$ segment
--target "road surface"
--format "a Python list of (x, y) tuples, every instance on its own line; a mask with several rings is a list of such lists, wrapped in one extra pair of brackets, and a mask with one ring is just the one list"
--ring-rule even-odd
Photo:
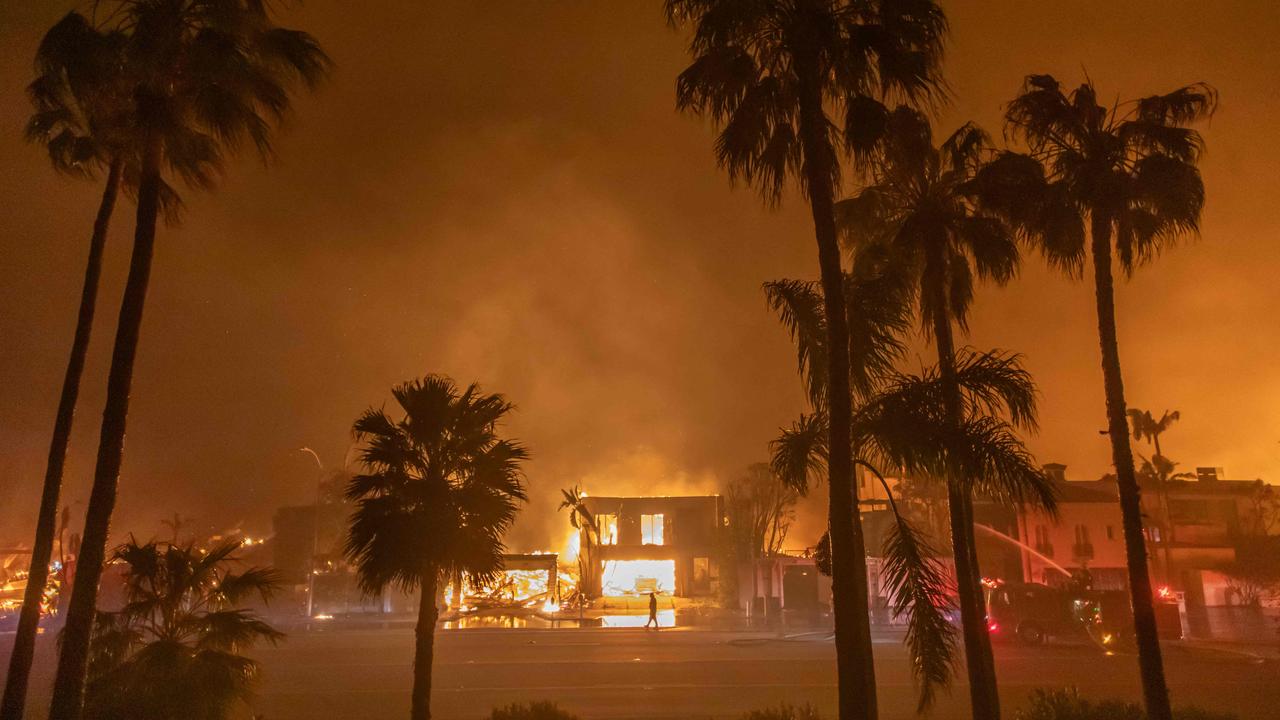
[[(492, 707), (518, 701), (550, 699), (586, 719), (655, 718), (736, 718), (744, 712), (784, 701), (815, 704), (827, 718), (834, 716), (834, 651), (829, 639), (780, 640), (768, 635), (679, 629), (656, 631), (610, 628), (553, 630), (491, 629), (440, 631), (437, 642), (433, 715), (440, 720), (482, 720)], [(293, 633), (285, 644), (256, 652), (265, 672), (254, 709), (268, 720), (401, 719), (407, 716), (413, 637), (410, 629), (334, 629)], [(1125, 656), (1108, 656), (1089, 646), (1050, 645), (1034, 648), (997, 644), (997, 666), (1006, 708), (1020, 707), (1034, 687), (1076, 685), (1088, 696), (1138, 699), (1136, 659)], [(1176, 645), (1167, 648), (1167, 668), (1176, 703), (1236, 712), (1244, 720), (1276, 718), (1280, 663), (1257, 663), (1239, 655), (1187, 649)], [(913, 687), (900, 642), (886, 637), (875, 644), (882, 719), (914, 718)], [(946, 720), (968, 717), (966, 689), (960, 684), (945, 695), (931, 717)], [(38, 686), (47, 693), (50, 649), (44, 637)], [(0, 637), (0, 659), (6, 665), (10, 637)], [(45, 702), (40, 701), (29, 717), (42, 718)]]

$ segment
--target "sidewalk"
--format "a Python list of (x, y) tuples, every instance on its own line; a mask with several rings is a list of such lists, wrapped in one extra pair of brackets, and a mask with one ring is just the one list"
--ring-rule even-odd
[(1249, 657), (1259, 661), (1280, 662), (1280, 642), (1249, 642), (1237, 640), (1219, 640), (1191, 638), (1176, 641), (1169, 643), (1169, 647), (1193, 651), (1203, 651)]

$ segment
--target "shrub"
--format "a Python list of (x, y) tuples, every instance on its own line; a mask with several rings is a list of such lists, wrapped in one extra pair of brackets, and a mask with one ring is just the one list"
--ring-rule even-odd
[[(1015, 720), (1144, 720), (1146, 714), (1140, 704), (1114, 700), (1107, 700), (1095, 702), (1082, 698), (1076, 688), (1062, 689), (1038, 689), (1033, 691), (1029, 706), (1015, 714)], [(1207, 711), (1192, 707), (1174, 709), (1174, 720), (1236, 720), (1234, 715)]]
[(549, 701), (539, 701), (526, 704), (522, 703), (514, 703), (504, 707), (494, 708), (491, 713), (490, 720), (579, 720), (578, 717), (560, 708), (557, 703)]
[(1081, 697), (1075, 688), (1067, 689), (1036, 689), (1032, 694), (1029, 706), (1015, 714), (1016, 720), (1143, 720), (1145, 714), (1139, 705), (1111, 700), (1094, 703)]
[(744, 714), (743, 720), (821, 720), (821, 716), (813, 706), (806, 704), (799, 706), (794, 706), (787, 703), (783, 703), (775, 707), (771, 707), (759, 710), (754, 710)]
[(252, 611), (239, 607), (256, 599), (266, 602), (277, 587), (276, 572), (266, 568), (245, 568), (237, 555), (241, 542), (228, 540), (209, 548), (151, 542), (140, 545), (133, 539), (116, 549), (113, 558), (124, 570), (125, 605), (120, 611), (96, 613), (83, 717), (87, 720), (139, 720), (145, 718), (200, 718), (209, 720), (238, 717), (242, 706), (250, 701), (259, 665), (245, 654), (256, 642), (277, 643), (285, 637)]

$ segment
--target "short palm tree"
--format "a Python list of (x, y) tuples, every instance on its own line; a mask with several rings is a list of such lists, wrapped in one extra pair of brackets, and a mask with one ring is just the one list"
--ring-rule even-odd
[(49, 720), (79, 720), (95, 606), (122, 461), (132, 378), (155, 245), (157, 220), (164, 208), (167, 187), (162, 176), (166, 167), (194, 187), (210, 187), (223, 158), (249, 140), (265, 158), (270, 152), (272, 124), (290, 108), (290, 88), (296, 80), (311, 85), (322, 79), (329, 60), (309, 34), (276, 26), (265, 3), (255, 0), (119, 0), (107, 15), (115, 24), (106, 30), (121, 36), (120, 63), (111, 81), (126, 83), (137, 171), (137, 210), (134, 244), (113, 347), (96, 466), (56, 674)]
[[(889, 273), (900, 275), (912, 289), (925, 335), (932, 338), (937, 352), (939, 379), (946, 392), (942, 399), (948, 423), (957, 429), (964, 423), (962, 390), (956, 379), (955, 326), (965, 331), (976, 278), (1004, 284), (1016, 274), (1019, 257), (1015, 230), (998, 215), (984, 210), (975, 198), (975, 178), (990, 147), (986, 133), (967, 123), (935, 147), (929, 121), (911, 108), (898, 108), (886, 114), (886, 134), (871, 159), (871, 183), (852, 198), (838, 203), (835, 210), (856, 251), (881, 260)], [(974, 535), (972, 501), (965, 476), (973, 472), (958, 455), (946, 473), (951, 531), (974, 717), (999, 718), (999, 700)]]
[(1149, 410), (1143, 410), (1135, 408), (1129, 408), (1127, 412), (1134, 440), (1145, 440), (1151, 443), (1157, 456), (1163, 456), (1159, 437), (1180, 419), (1180, 412), (1176, 410), (1172, 411), (1165, 410), (1158, 421)]
[(577, 591), (577, 601), (580, 608), (594, 591), (597, 566), (594, 555), (599, 536), (594, 515), (585, 503), (586, 494), (576, 484), (573, 488), (561, 490), (562, 496), (558, 509), (568, 511), (571, 526), (578, 531), (580, 543), (577, 560), (579, 572)]
[(1180, 411), (1164, 411), (1158, 421), (1150, 411), (1130, 407), (1127, 412), (1134, 440), (1145, 440), (1152, 444), (1155, 454), (1150, 461), (1144, 462), (1144, 467), (1139, 470), (1139, 476), (1149, 476), (1156, 486), (1159, 499), (1161, 522), (1164, 535), (1160, 540), (1164, 548), (1164, 575), (1166, 583), (1172, 582), (1172, 569), (1171, 548), (1173, 529), (1168, 505), (1167, 482), (1171, 477), (1174, 464), (1162, 452), (1159, 437), (1180, 419)]
[(257, 663), (243, 654), (258, 642), (278, 643), (284, 636), (250, 611), (237, 607), (255, 597), (266, 603), (278, 585), (275, 572), (265, 568), (238, 568), (238, 541), (224, 543), (203, 551), (190, 546), (151, 542), (143, 545), (131, 540), (116, 550), (113, 556), (125, 572), (125, 605), (120, 611), (99, 613), (95, 624), (89, 680), (83, 717), (87, 720), (222, 720), (242, 714), (236, 710), (248, 701), (259, 669)]
[(368, 594), (380, 594), (388, 585), (421, 593), (416, 633), (411, 719), (424, 720), (430, 717), (431, 673), (438, 597), (443, 579), (467, 575), (488, 583), (502, 567), (503, 537), (526, 497), (521, 467), (529, 454), (518, 441), (498, 437), (498, 425), (514, 407), (501, 395), (484, 393), (474, 384), (461, 390), (448, 378), (435, 374), (394, 387), (392, 393), (404, 414), (398, 421), (377, 408), (366, 411), (352, 426), (356, 438), (365, 443), (361, 456), (365, 471), (351, 478), (346, 496), (356, 503), (344, 554), (356, 567), (360, 587)]
[(865, 585), (865, 553), (857, 511), (852, 459), (849, 453), (850, 414), (848, 328), (843, 312), (843, 275), (832, 206), (840, 183), (840, 151), (862, 148), (878, 130), (865, 111), (882, 96), (891, 94), (925, 102), (941, 90), (939, 69), (947, 23), (941, 8), (931, 0), (911, 2), (830, 0), (666, 0), (666, 13), (672, 25), (692, 25), (690, 51), (695, 59), (677, 80), (677, 106), (712, 118), (720, 128), (715, 148), (719, 163), (734, 180), (741, 179), (757, 187), (770, 205), (779, 202), (788, 177), (795, 177), (810, 206), (814, 226), (829, 341), (827, 410), (832, 451), (829, 464), (829, 522), (831, 534), (840, 718), (874, 718), (877, 714)]
[[(864, 256), (846, 281), (851, 325), (851, 355), (862, 360), (863, 374), (855, 373), (855, 412), (853, 418), (853, 462), (885, 483), (877, 468), (893, 467), (924, 477), (947, 477), (949, 458), (964, 456), (975, 471), (963, 478), (967, 490), (1010, 504), (1032, 504), (1053, 511), (1052, 486), (1038, 469), (1009, 424), (996, 418), (1002, 414), (1022, 426), (1034, 426), (1036, 390), (1014, 354), (959, 352), (954, 376), (962, 392), (962, 424), (954, 431), (945, 412), (947, 393), (938, 372), (927, 370), (919, 376), (904, 375), (892, 370), (903, 349), (898, 336), (909, 328), (909, 309), (900, 275), (884, 278), (865, 271), (868, 262)], [(907, 643), (920, 689), (920, 710), (929, 707), (937, 689), (950, 683), (954, 640), (944, 619), (951, 600), (939, 588), (929, 545), (907, 520), (895, 501), (890, 506), (895, 520), (883, 549), (895, 613), (908, 617)], [(800, 370), (810, 388), (823, 387), (822, 365), (812, 359), (825, 356), (824, 318), (815, 285), (796, 281), (778, 281), (765, 285), (771, 304), (790, 332), (798, 350)], [(825, 413), (819, 405), (814, 413), (804, 415), (772, 443), (772, 467), (785, 482), (802, 492), (826, 470), (828, 432)], [(818, 547), (830, 548), (826, 536)]]
[(1199, 84), (1129, 102), (1102, 105), (1091, 81), (1067, 91), (1051, 75), (1028, 76), (1021, 93), (1006, 108), (1008, 130), (1027, 143), (1029, 154), (1008, 153), (989, 168), (993, 187), (1005, 191), (992, 196), (1038, 245), (1049, 263), (1074, 278), (1081, 277), (1087, 256), (1092, 261), (1109, 433), (1121, 506), (1141, 676), (1147, 713), (1152, 720), (1170, 720), (1171, 711), (1155, 620), (1137, 480), (1129, 434), (1115, 318), (1113, 254), (1127, 276), (1179, 238), (1197, 233), (1206, 193), (1197, 165), (1203, 150), (1202, 135), (1188, 126), (1213, 114), (1218, 96), (1210, 86)]

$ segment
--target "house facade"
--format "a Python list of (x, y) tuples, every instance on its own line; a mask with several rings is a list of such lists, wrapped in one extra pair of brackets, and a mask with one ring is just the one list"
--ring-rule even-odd
[[(724, 508), (721, 496), (585, 497), (584, 503), (595, 519), (593, 560), (596, 564), (589, 591), (598, 596), (614, 597), (646, 594), (650, 592), (687, 597), (711, 596), (718, 592), (720, 572), (718, 557), (724, 522)], [(589, 542), (583, 529), (583, 545)]]
[(1258, 480), (1227, 480), (1222, 469), (1214, 467), (1197, 467), (1194, 476), (1160, 482), (1152, 477), (1142, 480), (1142, 504), (1154, 576), (1173, 589), (1185, 592), (1188, 607), (1234, 605), (1233, 589), (1219, 569), (1236, 558), (1236, 549), (1249, 535), (1264, 535), (1274, 530), (1267, 518), (1258, 516), (1263, 506), (1258, 501), (1276, 489)]
[[(1250, 533), (1265, 533), (1274, 529), (1260, 513), (1266, 505), (1260, 502), (1276, 489), (1257, 480), (1225, 480), (1220, 468), (1198, 468), (1194, 477), (1160, 482), (1153, 477), (1141, 480), (1141, 506), (1151, 575), (1155, 586), (1184, 594), (1188, 608), (1233, 605), (1233, 592), (1220, 567), (1235, 559), (1238, 542)], [(1090, 481), (1067, 481), (1064, 465), (1050, 464), (1044, 467), (1059, 489), (1059, 511), (1056, 519), (1030, 509), (1019, 513), (1020, 538), (1026, 547), (1022, 549), (1023, 577), (1030, 582), (1058, 584), (1072, 572), (1087, 570), (1095, 588), (1103, 589), (1127, 588), (1127, 565), (1116, 481), (1113, 475)]]
[(1055, 484), (1059, 500), (1057, 518), (1031, 510), (1021, 512), (1018, 519), (1020, 539), (1024, 546), (1021, 552), (1023, 580), (1057, 586), (1071, 579), (1072, 574), (1088, 574), (1094, 587), (1100, 589), (1122, 589), (1127, 587), (1127, 563), (1118, 496), (1114, 483), (1106, 484), (1100, 481), (1078, 482), (1066, 481), (1064, 465), (1050, 464), (1044, 468)]

